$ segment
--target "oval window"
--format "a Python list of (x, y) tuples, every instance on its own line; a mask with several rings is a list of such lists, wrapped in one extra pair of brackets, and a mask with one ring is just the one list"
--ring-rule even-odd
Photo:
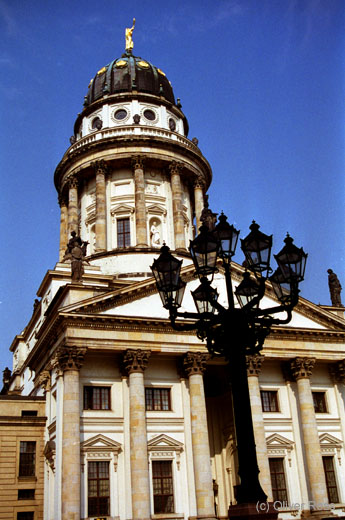
[(115, 119), (120, 120), (122, 120), (126, 118), (127, 116), (127, 111), (123, 109), (120, 109), (116, 111), (114, 115)]
[(150, 121), (154, 121), (156, 119), (156, 115), (152, 110), (148, 109), (147, 109), (143, 112), (144, 117), (148, 120)]

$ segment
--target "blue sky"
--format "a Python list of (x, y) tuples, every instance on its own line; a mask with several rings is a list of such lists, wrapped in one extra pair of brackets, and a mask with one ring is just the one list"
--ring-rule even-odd
[[(0, 0), (0, 28), (2, 39), (0, 50), (0, 115), (2, 126), (0, 141), (0, 198), (2, 218), (0, 322), (1, 332), (1, 368), (12, 365), (8, 347), (30, 318), (36, 292), (46, 271), (53, 268), (58, 258), (60, 212), (53, 182), (54, 170), (68, 146), (76, 115), (80, 112), (89, 81), (101, 67), (124, 52), (124, 32), (135, 16), (134, 54), (150, 61), (166, 73), (189, 121), (191, 138), (197, 136), (201, 150), (212, 166), (214, 179), (209, 194), (212, 211), (224, 211), (245, 237), (253, 218), (260, 224), (262, 231), (274, 235), (274, 253), (281, 249), (286, 231), (309, 253), (306, 278), (301, 288), (303, 296), (316, 303), (330, 304), (326, 270), (333, 268), (345, 288), (344, 258), (345, 254), (344, 226), (345, 158), (344, 150), (345, 92), (344, 71), (345, 5), (343, 0), (178, 0), (169, 3), (150, 0), (131, 1), (101, 0)], [(242, 263), (240, 251), (235, 258)]]

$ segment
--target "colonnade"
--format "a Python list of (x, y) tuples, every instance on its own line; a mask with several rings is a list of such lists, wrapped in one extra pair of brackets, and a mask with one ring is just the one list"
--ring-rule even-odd
[[(131, 158), (134, 182), (135, 224), (136, 233), (135, 242), (136, 247), (148, 247), (150, 243), (147, 228), (147, 214), (145, 196), (145, 184), (144, 173), (145, 160), (143, 156), (138, 155)], [(106, 179), (110, 168), (103, 159), (90, 164), (94, 170), (96, 186), (95, 193), (95, 252), (107, 251), (106, 199)], [(60, 222), (60, 260), (63, 259), (71, 232), (75, 231), (78, 235), (79, 228), (78, 201), (78, 190), (79, 180), (75, 174), (68, 181), (68, 188), (64, 196), (60, 195), (59, 202), (61, 211)], [(181, 176), (183, 167), (182, 163), (172, 161), (169, 165), (171, 193), (172, 199), (172, 217), (176, 250), (186, 250), (185, 235), (184, 229), (185, 225), (183, 211), (183, 194)], [(204, 203), (204, 195), (205, 185), (200, 175), (194, 183), (194, 201), (197, 231), (201, 224), (200, 218)]]

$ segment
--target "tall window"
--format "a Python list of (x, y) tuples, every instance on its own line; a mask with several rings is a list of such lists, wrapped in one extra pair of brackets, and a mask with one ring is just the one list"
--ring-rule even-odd
[(274, 501), (288, 501), (284, 467), (284, 458), (269, 458), (270, 473), (271, 479), (273, 498)]
[(326, 400), (325, 396), (325, 392), (312, 392), (313, 399), (314, 405), (314, 409), (316, 413), (327, 413)]
[(124, 218), (120, 219), (117, 219), (117, 247), (120, 248), (129, 247), (130, 245), (130, 223), (129, 218)]
[(333, 456), (324, 456), (323, 459), (323, 463), (325, 474), (326, 482), (328, 497), (330, 503), (339, 503), (339, 498), (338, 494), (335, 474), (333, 462)]
[(165, 513), (174, 513), (174, 507), (173, 483), (172, 474), (172, 461), (153, 461), (152, 464), (153, 488), (154, 506), (154, 514)]
[(34, 520), (34, 512), (17, 512), (17, 520)]
[(171, 410), (170, 395), (170, 388), (145, 388), (145, 393), (146, 411), (166, 411)]
[(278, 402), (277, 391), (261, 391), (261, 396), (262, 408), (263, 412), (277, 412), (279, 411)]
[(92, 516), (109, 515), (110, 488), (109, 481), (109, 462), (88, 462), (88, 516)]
[(36, 442), (32, 441), (20, 441), (20, 448), (19, 471), (19, 477), (30, 476), (35, 476), (35, 466), (36, 446)]
[(91, 410), (110, 410), (110, 387), (106, 387), (84, 386), (84, 409), (86, 410), (90, 409)]

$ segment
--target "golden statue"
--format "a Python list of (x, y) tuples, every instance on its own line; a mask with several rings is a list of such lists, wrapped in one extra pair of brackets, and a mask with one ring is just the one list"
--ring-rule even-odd
[(135, 18), (133, 18), (133, 26), (130, 28), (126, 28), (125, 33), (126, 45), (125, 49), (130, 51), (133, 49), (134, 43), (133, 45), (132, 35), (134, 30), (135, 24)]

